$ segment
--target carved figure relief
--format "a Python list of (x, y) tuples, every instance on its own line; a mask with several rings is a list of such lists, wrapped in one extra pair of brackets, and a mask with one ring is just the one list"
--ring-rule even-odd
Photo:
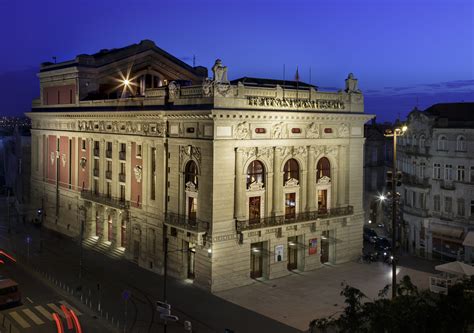
[(171, 81), (168, 86), (169, 95), (170, 99), (174, 99), (178, 97), (179, 95), (179, 91), (180, 87), (178, 83), (174, 81)]
[(348, 137), (349, 135), (349, 127), (348, 125), (344, 123), (338, 129), (338, 133), (339, 137)]
[(319, 138), (320, 134), (319, 129), (319, 125), (314, 122), (308, 126), (307, 133), (307, 137), (310, 138)]
[(249, 187), (248, 191), (260, 191), (264, 190), (264, 184), (260, 182), (255, 181), (249, 185)]
[(229, 83), (229, 82), (227, 78), (227, 66), (223, 66), (222, 61), (221, 59), (216, 59), (215, 63), (212, 68), (213, 76), (213, 81), (216, 83)]
[(61, 158), (62, 166), (65, 167), (66, 165), (66, 160), (67, 162), (66, 155), (67, 154), (62, 154)]
[(324, 153), (327, 155), (336, 155), (337, 153), (337, 147), (329, 146), (325, 146), (324, 149)]
[(207, 78), (203, 81), (202, 88), (202, 93), (204, 97), (208, 97), (212, 95), (213, 83), (213, 81), (208, 78)]
[(318, 181), (317, 184), (328, 184), (332, 181), (331, 180), (329, 177), (325, 176), (321, 177)]
[(133, 170), (134, 170), (135, 180), (136, 178), (137, 183), (140, 183), (142, 179), (142, 167), (140, 165), (136, 165)]
[(279, 123), (274, 125), (272, 129), (272, 137), (275, 138), (282, 138), (284, 135), (284, 123), (282, 122)]
[(186, 158), (194, 158), (200, 165), (201, 161), (201, 153), (200, 148), (195, 146), (188, 145), (186, 146), (180, 146), (180, 161), (182, 161)]
[(80, 162), (79, 160), (79, 164), (83, 171), (84, 171), (87, 163), (87, 159), (85, 157), (81, 157)]
[(105, 125), (104, 121), (100, 121), (99, 124), (99, 129), (100, 131), (104, 131), (105, 129)]
[(52, 166), (54, 164), (55, 154), (55, 152), (51, 152), (50, 154), (50, 158), (51, 164)]
[(112, 124), (112, 130), (115, 132), (119, 131), (118, 130), (118, 122), (116, 121), (115, 120)]
[(189, 181), (185, 184), (185, 191), (196, 192), (197, 192), (196, 186), (193, 182)]
[(246, 122), (241, 122), (243, 123), (239, 123), (234, 130), (234, 137), (237, 139), (244, 139), (248, 138), (250, 132), (249, 129), (249, 124)]

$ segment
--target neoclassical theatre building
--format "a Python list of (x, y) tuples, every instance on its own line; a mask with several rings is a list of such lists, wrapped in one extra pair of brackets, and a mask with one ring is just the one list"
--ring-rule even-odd
[(143, 267), (161, 273), (164, 261), (164, 234), (168, 239), (168, 272), (176, 277), (193, 280), (194, 285), (213, 291), (223, 290), (251, 283), (255, 279), (270, 279), (317, 268), (326, 263), (342, 263), (358, 258), (362, 248), (363, 205), (363, 125), (372, 117), (365, 114), (363, 97), (352, 74), (342, 83), (340, 92), (319, 92), (316, 86), (298, 82), (245, 77), (229, 82), (226, 67), (216, 59), (210, 79), (206, 68), (189, 66), (156, 46), (152, 41), (145, 41), (119, 49), (104, 50), (92, 55), (79, 55), (72, 60), (55, 64), (43, 62), (39, 74), (41, 92), (28, 115), (32, 121), (32, 207), (41, 207), (44, 226), (72, 236), (79, 236), (82, 228), (84, 240), (110, 252), (119, 253)]

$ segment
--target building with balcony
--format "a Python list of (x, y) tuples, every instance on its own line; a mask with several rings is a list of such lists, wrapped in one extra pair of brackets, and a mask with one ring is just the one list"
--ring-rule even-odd
[[(428, 258), (439, 258), (445, 260), (462, 259), (466, 250), (463, 242), (470, 231), (474, 230), (474, 103), (446, 103), (434, 105), (423, 111), (415, 109), (408, 116), (408, 132), (399, 139), (397, 147), (397, 168), (403, 172), (403, 183), (400, 190), (407, 248), (412, 252)], [(474, 259), (466, 256), (467, 261)]]
[(168, 267), (169, 273), (213, 292), (251, 283), (256, 279), (271, 279), (301, 271), (316, 269), (325, 263), (343, 263), (357, 258), (361, 254), (364, 213), (362, 204), (364, 123), (372, 117), (364, 114), (363, 96), (357, 87), (357, 81), (351, 73), (340, 92), (319, 92), (316, 86), (298, 82), (244, 77), (233, 81), (227, 79), (227, 67), (218, 59), (212, 68), (213, 78), (208, 78), (206, 68), (189, 66), (159, 48), (152, 41), (144, 41), (121, 49), (104, 50), (92, 55), (79, 55), (73, 60), (57, 64), (43, 63), (40, 72), (41, 96), (28, 114), (32, 121), (32, 204), (45, 210), (44, 226), (72, 235), (78, 235), (83, 222), (85, 235), (124, 252), (125, 257), (150, 270), (162, 272), (164, 259), (163, 242), (167, 236), (169, 245)]

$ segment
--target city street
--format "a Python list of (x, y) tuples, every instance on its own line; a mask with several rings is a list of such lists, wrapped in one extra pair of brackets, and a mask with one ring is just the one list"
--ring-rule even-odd
[[(163, 330), (163, 323), (155, 309), (155, 301), (161, 299), (163, 277), (147, 271), (128, 261), (111, 258), (95, 251), (84, 249), (83, 264), (83, 279), (79, 282), (79, 268), (80, 248), (77, 241), (47, 230), (34, 227), (28, 223), (19, 223), (12, 217), (12, 235), (7, 235), (7, 221), (4, 216), (1, 221), (0, 237), (0, 246), (13, 249), (16, 254), (24, 258), (25, 265), (38, 272), (40, 276), (51, 277), (71, 289), (75, 289), (82, 284), (83, 303), (86, 298), (89, 305), (99, 318), (100, 314), (112, 325), (111, 318), (114, 318), (114, 326), (118, 321), (121, 328), (126, 324), (127, 332), (159, 332)], [(213, 295), (188, 283), (169, 278), (168, 283), (168, 301), (172, 306), (172, 313), (181, 319), (175, 323), (168, 323), (168, 332), (184, 332), (183, 324), (186, 319), (192, 323), (193, 332), (223, 332), (227, 329), (237, 332), (297, 332), (298, 330)], [(39, 242), (40, 232), (43, 239), (42, 251), (39, 253)], [(80, 302), (80, 293), (76, 290), (75, 295), (76, 302)], [(124, 301), (124, 290), (130, 297), (128, 301)], [(4, 202), (1, 208), (5, 212)], [(26, 242), (29, 236), (31, 243)]]

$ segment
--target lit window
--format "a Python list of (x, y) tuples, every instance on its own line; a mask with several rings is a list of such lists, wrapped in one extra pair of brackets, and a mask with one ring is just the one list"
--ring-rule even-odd
[(263, 165), (260, 161), (256, 160), (251, 162), (247, 169), (247, 188), (249, 188), (251, 183), (260, 183), (264, 184), (265, 182), (265, 170)]
[(185, 184), (187, 184), (189, 182), (193, 183), (197, 189), (198, 183), (198, 172), (196, 163), (194, 161), (190, 161), (186, 164), (185, 171)]
[(294, 159), (290, 159), (285, 163), (284, 168), (284, 176), (283, 181), (284, 183), (290, 179), (295, 179), (299, 181), (299, 167), (298, 162)]
[(317, 180), (318, 180), (323, 177), (326, 177), (331, 178), (330, 162), (329, 161), (325, 156), (318, 161), (317, 168)]

